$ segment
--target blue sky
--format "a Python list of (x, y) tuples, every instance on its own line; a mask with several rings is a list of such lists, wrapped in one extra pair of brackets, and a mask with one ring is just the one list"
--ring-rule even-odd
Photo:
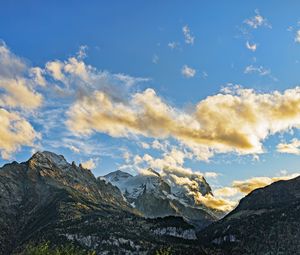
[[(89, 128), (90, 133), (84, 135), (65, 123), (72, 117), (77, 122), (73, 106), (77, 103), (82, 108), (82, 93), (92, 101), (96, 90), (112, 97), (113, 104), (123, 104), (131, 111), (136, 111), (140, 114), (138, 107), (130, 98), (144, 93), (149, 87), (167, 105), (184, 118), (183, 113), (191, 114), (199, 102), (231, 88), (234, 95), (239, 94), (238, 90), (253, 89), (255, 95), (269, 94), (274, 105), (279, 99), (272, 94), (276, 89), (283, 95), (281, 101), (289, 100), (299, 92), (295, 89), (300, 80), (300, 30), (299, 1), (241, 1), (149, 1), (6, 1), (1, 4), (0, 17), (0, 38), (2, 42), (2, 54), (8, 54), (11, 62), (16, 59), (24, 64), (24, 70), (17, 72), (13, 63), (8, 74), (2, 75), (1, 80), (24, 78), (32, 91), (42, 96), (43, 100), (38, 106), (31, 106), (26, 110), (16, 103), (12, 104), (0, 98), (0, 107), (11, 113), (15, 113), (30, 125), (35, 132), (32, 138), (18, 143), (8, 152), (4, 141), (0, 148), (2, 152), (1, 164), (11, 160), (25, 161), (34, 150), (50, 150), (65, 155), (69, 161), (88, 162), (96, 175), (102, 175), (119, 168), (132, 172), (144, 167), (173, 164), (189, 171), (209, 172), (207, 178), (214, 187), (228, 186), (235, 180), (242, 180), (260, 176), (284, 176), (299, 172), (300, 158), (297, 140), (299, 133), (296, 115), (286, 123), (275, 123), (273, 117), (268, 116), (267, 136), (256, 135), (264, 151), (242, 151), (236, 147), (222, 147), (224, 141), (213, 146), (205, 144), (212, 154), (207, 158), (194, 151), (184, 138), (175, 131), (170, 131), (170, 135), (161, 137), (160, 131), (139, 127), (132, 130), (127, 125), (117, 134), (108, 126), (105, 130), (94, 123)], [(70, 58), (84, 64), (93, 82), (89, 88), (70, 71), (64, 70), (66, 79), (58, 79), (47, 63), (70, 65)], [(32, 73), (32, 67), (38, 67), (45, 81), (44, 85), (36, 85), (36, 77)], [(0, 85), (0, 92), (4, 97), (8, 92), (6, 85)], [(171, 154), (177, 155), (180, 159), (168, 160)], [(285, 89), (291, 89), (291, 95), (284, 95)], [(154, 148), (152, 144), (160, 142), (160, 149)], [(101, 103), (96, 103), (93, 107), (102, 109)], [(9, 62), (2, 59), (2, 69)], [(287, 121), (285, 117), (279, 121)], [(211, 127), (205, 130), (211, 132)], [(116, 122), (112, 126), (121, 124)]]

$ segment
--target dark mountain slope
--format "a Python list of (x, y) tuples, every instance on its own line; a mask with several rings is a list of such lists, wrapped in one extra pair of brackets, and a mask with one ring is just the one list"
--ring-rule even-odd
[(102, 180), (96, 179), (90, 171), (74, 164), (67, 163), (64, 157), (48, 152), (38, 152), (28, 161), (20, 164), (16, 162), (4, 165), (0, 170), (0, 254), (7, 255), (23, 251), (24, 247), (29, 243), (38, 243), (48, 239), (53, 244), (72, 242), (85, 248), (96, 250), (98, 254), (126, 254), (150, 254), (160, 247), (171, 246), (176, 254), (203, 254), (195, 241), (195, 233), (193, 227), (186, 223), (180, 218), (173, 217), (154, 220), (148, 220), (139, 216), (135, 209), (131, 208), (124, 199), (119, 189)]
[(223, 219), (209, 226), (199, 235), (202, 243), (207, 245), (210, 254), (300, 254), (300, 177), (285, 181), (279, 181), (264, 188), (255, 190), (241, 200), (239, 206)]

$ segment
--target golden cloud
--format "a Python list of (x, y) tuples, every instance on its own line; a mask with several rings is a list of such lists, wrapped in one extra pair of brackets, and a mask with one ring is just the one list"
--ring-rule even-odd
[(22, 145), (33, 146), (33, 141), (34, 143), (35, 138), (39, 136), (34, 130), (30, 123), (28, 122), (17, 113), (12, 113), (0, 108), (0, 150), (2, 158), (7, 159), (10, 157), (11, 153), (15, 152), (15, 151), (19, 150)]
[(198, 194), (197, 199), (200, 204), (203, 204), (209, 208), (210, 208), (222, 211), (227, 212), (231, 211), (237, 204), (237, 202), (229, 200), (222, 198), (217, 198), (210, 194), (208, 194), (204, 196)]
[(261, 188), (271, 184), (274, 182), (281, 180), (286, 180), (294, 178), (300, 175), (297, 173), (289, 175), (276, 177), (256, 177), (242, 181), (235, 181), (232, 183), (232, 187), (236, 189), (240, 192), (246, 194), (247, 194), (254, 190), (258, 188)]
[(300, 174), (296, 173), (293, 173), (293, 174), (275, 177), (254, 177), (249, 179), (243, 180), (237, 180), (232, 183), (231, 187), (226, 187), (220, 188), (215, 190), (214, 193), (216, 197), (232, 197), (238, 195), (243, 195), (248, 194), (254, 190), (260, 188), (262, 188), (271, 184), (274, 182), (282, 180), (288, 180), (294, 178), (295, 178), (300, 175)]
[(93, 159), (90, 159), (86, 161), (81, 163), (82, 167), (86, 169), (90, 169), (90, 170), (95, 168), (96, 166), (96, 164)]
[(300, 155), (300, 140), (299, 140), (295, 138), (289, 143), (281, 143), (277, 145), (277, 151), (281, 153), (286, 153), (291, 154)]
[[(40, 68), (34, 68), (30, 69), (27, 65), (25, 61), (12, 53), (5, 44), (0, 44), (0, 89), (3, 91), (0, 95), (0, 107), (20, 107), (28, 109), (34, 109), (40, 106), (42, 102), (42, 95), (33, 90), (33, 86), (36, 84), (37, 78), (41, 83), (43, 78)], [(33, 75), (32, 79), (28, 78)]]
[(24, 79), (20, 78), (19, 79), (15, 79), (1, 80), (0, 78), (0, 88), (3, 88), (6, 92), (4, 95), (0, 96), (0, 106), (5, 107), (5, 106), (14, 107), (21, 107), (29, 109), (34, 109), (39, 107), (42, 103), (43, 98), (41, 94), (37, 93), (30, 88), (26, 83), (29, 82)]
[(153, 89), (147, 89), (140, 93), (133, 94), (128, 101), (116, 101), (102, 91), (96, 91), (92, 95), (81, 98), (72, 105), (68, 112), (69, 118), (67, 122), (68, 127), (76, 133), (85, 135), (94, 132), (103, 132), (115, 137), (126, 137), (130, 135), (141, 135), (149, 137), (162, 138), (172, 137), (191, 147), (201, 146), (207, 150), (207, 158), (211, 153), (208, 148), (218, 152), (228, 152), (233, 151), (241, 154), (260, 153), (264, 151), (262, 142), (268, 135), (287, 130), (294, 127), (300, 127), (300, 88), (296, 87), (281, 93), (276, 91), (268, 94), (259, 94), (252, 90), (238, 88), (206, 98), (198, 103), (193, 112), (189, 113), (177, 109), (169, 105), (158, 96)]

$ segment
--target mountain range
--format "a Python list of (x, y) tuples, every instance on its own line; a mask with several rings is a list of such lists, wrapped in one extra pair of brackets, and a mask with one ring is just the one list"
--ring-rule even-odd
[[(219, 217), (220, 212), (206, 207), (205, 205), (197, 203), (193, 194), (182, 185), (178, 184), (171, 179), (169, 175), (162, 175), (150, 168), (146, 172), (133, 176), (127, 173), (118, 170), (109, 174), (102, 178), (119, 188), (130, 205), (142, 213), (143, 216), (151, 218), (163, 217), (172, 215), (175, 216), (180, 216), (191, 224), (200, 229), (217, 220)], [(191, 180), (196, 182), (201, 195), (212, 194), (211, 188), (203, 176), (193, 175), (195, 176), (191, 176)]]
[[(166, 176), (149, 169), (146, 174), (132, 175), (119, 170), (102, 177), (96, 178), (91, 171), (75, 164), (67, 162), (63, 156), (48, 151), (35, 153), (28, 161), (20, 163), (12, 162), (0, 168), (0, 255), (21, 254), (28, 245), (37, 244), (48, 241), (53, 245), (71, 243), (79, 247), (94, 251), (98, 254), (157, 254), (158, 250), (170, 247), (170, 254), (295, 254), (300, 250), (300, 232), (299, 228), (300, 202), (300, 177), (286, 181), (280, 181), (263, 188), (255, 190), (241, 200), (237, 208), (221, 219), (220, 213), (196, 202), (190, 193)], [(205, 179), (195, 176), (201, 194), (211, 194), (211, 189)]]

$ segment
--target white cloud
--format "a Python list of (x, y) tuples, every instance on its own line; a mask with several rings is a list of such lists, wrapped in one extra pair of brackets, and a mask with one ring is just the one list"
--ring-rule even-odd
[(88, 50), (88, 46), (86, 45), (81, 45), (79, 48), (78, 53), (77, 51), (77, 56), (79, 59), (83, 59), (87, 56), (86, 51)]
[(133, 77), (128, 75), (119, 73), (120, 74), (114, 74), (113, 76), (118, 80), (122, 82), (127, 86), (130, 87), (137, 84), (138, 83), (147, 82), (151, 80), (148, 78), (137, 77)]
[(45, 85), (46, 87), (46, 80), (44, 76), (45, 75), (45, 71), (39, 67), (34, 67), (30, 69), (31, 77), (34, 79), (35, 83), (39, 85), (44, 87)]
[(299, 29), (296, 33), (295, 40), (296, 43), (300, 43), (300, 31)]
[(299, 140), (296, 138), (295, 138), (289, 143), (281, 143), (276, 146), (278, 152), (283, 153), (291, 154), (300, 155), (300, 140)]
[(256, 73), (262, 76), (269, 75), (271, 74), (271, 70), (269, 69), (264, 68), (266, 67), (261, 66), (255, 67), (257, 66), (250, 65), (246, 67), (244, 71), (245, 74)]
[(169, 48), (174, 49), (178, 48), (179, 47), (179, 43), (177, 42), (169, 42), (168, 45)]
[(142, 148), (146, 149), (150, 149), (150, 145), (148, 143), (142, 142), (140, 144)]
[(17, 76), (22, 76), (26, 73), (27, 67), (27, 65), (24, 60), (12, 53), (10, 50), (3, 41), (1, 42), (0, 40), (0, 67), (1, 65), (0, 72), (0, 77), (4, 77), (7, 79), (12, 79), (16, 77)]
[(196, 70), (186, 65), (184, 65), (181, 70), (183, 76), (187, 78), (191, 78), (195, 76), (196, 72)]
[(244, 23), (251, 27), (252, 28), (257, 29), (259, 27), (264, 26), (268, 28), (272, 28), (271, 25), (266, 18), (265, 18), (261, 15), (260, 14), (258, 10), (255, 10), (255, 16), (254, 16), (250, 18), (245, 20)]
[(218, 173), (214, 172), (204, 172), (204, 176), (207, 178), (213, 178), (214, 179), (218, 177), (220, 175)]
[(250, 44), (248, 40), (246, 43), (247, 50), (248, 49), (251, 51), (255, 52), (257, 48), (257, 44), (253, 43), (254, 44)]
[(154, 64), (158, 64), (159, 60), (159, 56), (155, 54), (154, 56), (153, 54), (152, 60), (153, 65)]
[(188, 25), (185, 25), (182, 29), (184, 35), (185, 41), (185, 43), (188, 44), (193, 45), (195, 40), (195, 37), (191, 34), (190, 27), (189, 29)]

